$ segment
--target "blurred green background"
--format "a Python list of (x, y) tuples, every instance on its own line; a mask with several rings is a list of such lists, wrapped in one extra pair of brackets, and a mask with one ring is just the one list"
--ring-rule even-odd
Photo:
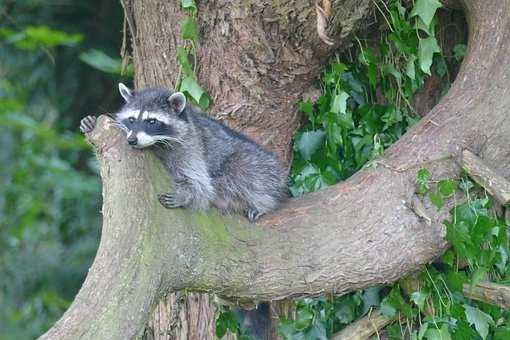
[(33, 339), (50, 327), (67, 308), (80, 287), (95, 254), (100, 234), (101, 186), (93, 153), (78, 130), (79, 120), (87, 114), (97, 114), (114, 110), (119, 102), (116, 86), (117, 81), (131, 82), (129, 76), (120, 76), (121, 62), (118, 55), (122, 41), (123, 14), (120, 4), (115, 1), (82, 1), (70, 0), (48, 1), (0, 1), (0, 280), (0, 339)]

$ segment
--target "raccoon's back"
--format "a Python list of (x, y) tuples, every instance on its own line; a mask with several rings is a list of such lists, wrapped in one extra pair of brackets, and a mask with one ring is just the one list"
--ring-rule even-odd
[(287, 175), (277, 157), (271, 152), (259, 145), (248, 137), (231, 129), (219, 122), (204, 115), (196, 116), (196, 124), (202, 138), (206, 161), (211, 178), (228, 177), (224, 181), (229, 181), (231, 186), (259, 192), (265, 192), (279, 199), (287, 196)]

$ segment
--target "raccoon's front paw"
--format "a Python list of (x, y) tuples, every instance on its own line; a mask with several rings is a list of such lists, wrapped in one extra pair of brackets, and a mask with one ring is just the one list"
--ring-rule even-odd
[(182, 196), (177, 194), (178, 193), (164, 193), (159, 195), (158, 194), (158, 199), (161, 204), (166, 208), (170, 209), (173, 208), (177, 208), (185, 206), (187, 202)]
[(250, 222), (254, 222), (258, 219), (264, 214), (255, 209), (251, 209), (246, 211), (246, 216)]
[(92, 131), (95, 127), (96, 126), (97, 118), (94, 116), (89, 115), (82, 119), (80, 123), (80, 129), (82, 133), (88, 133)]

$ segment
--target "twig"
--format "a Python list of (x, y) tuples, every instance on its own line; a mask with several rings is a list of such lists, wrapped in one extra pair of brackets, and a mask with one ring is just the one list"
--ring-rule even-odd
[(468, 284), (463, 285), (463, 291), (465, 296), (470, 299), (498, 306), (505, 309), (510, 309), (510, 286), (503, 285), (490, 282), (481, 282), (472, 287)]
[[(135, 56), (139, 57), (138, 53), (137, 44), (137, 39), (134, 21), (132, 14), (130, 5), (128, 4), (129, 0), (121, 0), (120, 2), (122, 7), (124, 11), (124, 15), (127, 20), (128, 25), (132, 43), (132, 49)], [(124, 33), (125, 35), (125, 30)]]
[(471, 178), (485, 189), (503, 205), (510, 203), (510, 182), (490, 168), (483, 160), (469, 150), (464, 150), (462, 154), (462, 168), (469, 174)]
[(373, 312), (351, 324), (345, 328), (341, 331), (333, 335), (331, 339), (334, 340), (363, 340), (367, 339), (371, 336), (376, 333), (381, 329), (396, 320), (397, 318), (389, 319), (382, 315), (381, 311), (373, 311)]

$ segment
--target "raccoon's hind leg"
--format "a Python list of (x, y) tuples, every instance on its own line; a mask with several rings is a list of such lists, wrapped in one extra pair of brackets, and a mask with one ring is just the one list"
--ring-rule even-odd
[(249, 197), (253, 200), (247, 202), (251, 205), (245, 211), (245, 215), (250, 222), (254, 222), (264, 215), (276, 209), (278, 204), (274, 198), (268, 195), (253, 195), (253, 194)]
[(250, 222), (254, 222), (260, 218), (264, 213), (258, 211), (257, 209), (251, 208), (252, 209), (248, 209), (245, 213), (246, 218), (247, 217)]
[(94, 129), (96, 125), (97, 119), (95, 116), (89, 115), (82, 119), (80, 123), (80, 129), (82, 133), (89, 133)]

